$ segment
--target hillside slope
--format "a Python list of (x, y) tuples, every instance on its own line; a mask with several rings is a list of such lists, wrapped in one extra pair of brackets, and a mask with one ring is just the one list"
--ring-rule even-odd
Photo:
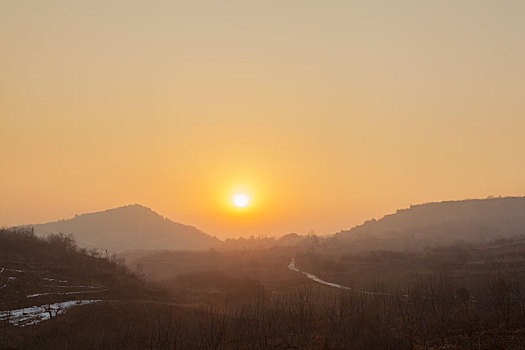
[(387, 215), (379, 220), (370, 220), (349, 230), (341, 231), (335, 235), (336, 241), (350, 243), (357, 249), (422, 249), (428, 246), (446, 245), (461, 241), (479, 243), (501, 238), (508, 238), (525, 234), (525, 197), (507, 197), (505, 198), (497, 198), (440, 202), (414, 205), (407, 209), (398, 210), (395, 214)]
[(126, 206), (93, 213), (83, 214), (70, 219), (35, 225), (26, 225), (34, 228), (37, 235), (55, 234), (60, 232), (68, 234), (73, 234), (80, 243), (94, 246), (100, 249), (107, 249), (113, 251), (120, 251), (136, 249), (166, 249), (183, 250), (187, 249), (196, 250), (214, 248), (222, 242), (218, 239), (206, 234), (194, 227), (174, 222), (160, 215), (151, 209), (138, 204)]
[(0, 229), (0, 311), (0, 320), (17, 325), (31, 325), (62, 313), (67, 309), (78, 304), (87, 304), (109, 299), (134, 298), (142, 297), (148, 292), (147, 287), (139, 274), (132, 272), (124, 265), (124, 261), (116, 256), (103, 256), (100, 252), (80, 248), (66, 235), (49, 235), (45, 239), (36, 237), (30, 230), (8, 230)]

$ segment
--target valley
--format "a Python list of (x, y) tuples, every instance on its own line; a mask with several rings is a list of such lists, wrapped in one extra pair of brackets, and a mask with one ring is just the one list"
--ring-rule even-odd
[[(284, 349), (297, 347), (303, 349), (341, 349), (350, 346), (355, 349), (521, 349), (525, 343), (525, 237), (515, 233), (522, 216), (518, 209), (514, 217), (505, 215), (511, 221), (499, 226), (493, 218), (493, 232), (483, 228), (487, 238), (480, 241), (470, 234), (473, 228), (456, 231), (454, 244), (407, 245), (405, 249), (382, 249), (390, 237), (377, 235), (375, 239), (383, 242), (378, 249), (366, 249), (354, 238), (342, 242), (339, 235), (322, 237), (293, 235), (282, 239), (262, 238), (223, 242), (214, 248), (195, 249), (126, 250), (121, 253), (81, 245), (70, 232), (42, 235), (32, 228), (0, 229), (0, 346), (6, 349), (45, 349), (64, 348), (87, 349)], [(405, 231), (422, 229), (420, 222), (412, 226), (405, 220)], [(440, 227), (454, 227), (442, 220)]]

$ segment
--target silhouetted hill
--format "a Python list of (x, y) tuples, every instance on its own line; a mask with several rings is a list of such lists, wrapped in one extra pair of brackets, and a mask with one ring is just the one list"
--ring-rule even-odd
[(80, 244), (87, 244), (102, 249), (107, 249), (115, 251), (120, 251), (136, 249), (170, 249), (179, 250), (188, 249), (192, 250), (209, 249), (222, 243), (215, 237), (208, 235), (194, 227), (177, 223), (165, 218), (149, 208), (138, 204), (126, 206), (93, 213), (78, 215), (71, 219), (35, 225), (26, 225), (34, 227), (36, 235), (43, 235), (60, 232), (74, 235)]
[(406, 249), (422, 249), (428, 246), (444, 245), (453, 244), (461, 241), (477, 243), (502, 238), (525, 235), (525, 197), (507, 197), (505, 198), (496, 198), (440, 202), (414, 205), (407, 209), (398, 210), (395, 214), (387, 215), (379, 220), (370, 220), (349, 230), (341, 231), (335, 235), (336, 241), (349, 243), (357, 250), (366, 250), (389, 249), (399, 250)]
[(296, 233), (289, 233), (279, 238), (277, 241), (279, 245), (283, 245), (294, 246), (299, 244), (304, 240), (304, 236), (299, 235)]
[[(102, 254), (93, 250), (79, 247), (66, 235), (49, 235), (45, 238), (37, 237), (30, 230), (20, 229), (0, 229), (0, 310), (17, 309), (30, 306), (69, 302), (100, 300), (114, 300), (124, 298), (140, 298), (151, 291), (141, 275), (128, 269), (124, 263), (123, 259), (114, 254)], [(0, 311), (0, 320), (6, 320), (10, 316)]]
[(223, 249), (229, 250), (244, 249), (265, 249), (275, 247), (307, 247), (311, 242), (311, 237), (298, 235), (297, 233), (290, 233), (279, 238), (273, 237), (256, 237), (252, 236), (248, 238), (242, 237), (231, 239), (226, 239), (221, 247)]

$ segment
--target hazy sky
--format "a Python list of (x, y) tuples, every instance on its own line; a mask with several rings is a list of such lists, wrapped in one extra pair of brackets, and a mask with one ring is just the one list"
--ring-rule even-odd
[[(525, 195), (525, 1), (327, 1), (286, 0), (270, 1), (24, 1), (0, 0), (0, 225), (43, 222), (137, 202), (147, 206), (176, 221), (191, 224), (220, 237), (244, 234), (333, 233), (414, 203), (502, 195)], [(228, 201), (238, 188), (252, 195), (252, 207), (235, 211)]]

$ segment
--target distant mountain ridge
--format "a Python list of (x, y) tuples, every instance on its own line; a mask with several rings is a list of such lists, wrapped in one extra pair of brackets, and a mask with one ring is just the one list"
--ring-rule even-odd
[[(418, 250), (439, 245), (448, 245), (460, 242), (481, 243), (497, 239), (525, 235), (525, 196), (436, 202), (414, 205), (405, 209), (401, 209), (378, 220), (373, 219), (347, 230), (341, 231), (325, 239), (341, 248), (353, 251), (374, 250)], [(34, 227), (36, 235), (64, 232), (74, 234), (79, 243), (114, 251), (137, 250), (204, 250), (212, 248), (237, 249), (247, 249), (277, 246), (308, 246), (315, 241), (312, 237), (289, 234), (279, 238), (253, 239), (238, 238), (222, 241), (201, 231), (193, 226), (174, 222), (162, 216), (151, 209), (138, 204), (134, 204), (103, 211), (78, 215), (73, 218), (44, 224), (26, 225), (20, 227)]]
[(174, 222), (166, 218), (149, 208), (139, 204), (134, 204), (103, 211), (77, 215), (73, 218), (59, 221), (33, 225), (24, 225), (24, 227), (34, 227), (36, 235), (43, 235), (60, 232), (74, 235), (81, 244), (91, 245), (98, 248), (119, 251), (138, 249), (201, 250), (216, 247), (222, 243), (218, 238), (209, 235), (192, 226)]
[(461, 241), (477, 243), (503, 238), (525, 235), (525, 197), (506, 197), (502, 198), (472, 199), (466, 200), (438, 202), (414, 205), (409, 208), (399, 210), (378, 220), (372, 219), (349, 230), (341, 231), (334, 236), (336, 240), (351, 244), (357, 250), (384, 249), (404, 250), (409, 249), (421, 249), (426, 246), (449, 245)]

